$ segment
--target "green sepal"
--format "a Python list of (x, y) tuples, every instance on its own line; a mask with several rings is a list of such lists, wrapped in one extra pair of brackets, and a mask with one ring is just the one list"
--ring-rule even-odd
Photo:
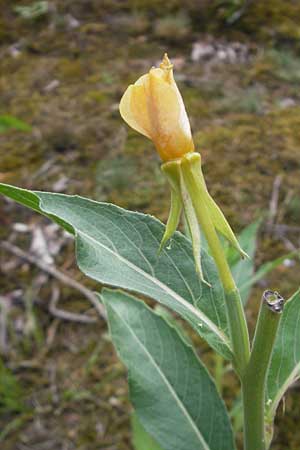
[(181, 200), (180, 195), (178, 192), (171, 188), (171, 205), (169, 215), (164, 234), (159, 247), (158, 254), (160, 254), (160, 253), (166, 244), (169, 239), (170, 239), (177, 229), (181, 214), (182, 208), (182, 204)]
[(197, 201), (200, 202), (205, 203), (212, 222), (217, 231), (223, 235), (230, 243), (241, 255), (243, 257), (249, 258), (248, 254), (242, 249), (229, 224), (223, 213), (219, 207), (210, 195), (207, 189), (205, 181), (203, 176), (201, 164), (201, 155), (197, 153), (193, 153), (186, 155), (183, 159), (183, 164), (189, 165), (189, 170), (191, 171), (194, 178), (197, 182), (199, 187), (201, 187), (201, 197), (198, 196)]
[(168, 219), (166, 227), (165, 232), (161, 241), (159, 249), (158, 254), (160, 253), (167, 242), (172, 236), (176, 230), (178, 226), (179, 221), (182, 210), (182, 205), (180, 189), (180, 162), (176, 160), (162, 164), (161, 169), (166, 176), (171, 188), (171, 205)]
[(194, 208), (182, 175), (181, 176), (181, 190), (184, 212), (188, 227), (191, 239), (195, 266), (196, 271), (200, 278), (202, 282), (206, 284), (211, 287), (210, 283), (207, 282), (204, 278), (201, 263), (201, 234), (200, 229), (197, 218), (195, 213)]
[(181, 166), (182, 160), (175, 160), (163, 164), (161, 168), (168, 180), (171, 187), (171, 206), (168, 220), (165, 232), (160, 245), (159, 253), (168, 240), (176, 230), (178, 224), (181, 211), (183, 205), (185, 216), (189, 229), (192, 244), (195, 267), (197, 273), (201, 281), (209, 286), (211, 286), (204, 278), (201, 265), (201, 238), (199, 225), (189, 193), (182, 175)]
[(242, 249), (223, 213), (208, 192), (206, 197), (205, 201), (211, 217), (213, 223), (218, 232), (220, 232), (231, 244), (241, 255), (244, 258), (250, 258), (248, 254)]
[[(241, 248), (231, 228), (222, 212), (208, 192), (201, 168), (201, 154), (194, 152), (185, 155), (180, 159), (164, 163), (161, 167), (169, 182), (171, 187), (171, 206), (165, 232), (160, 245), (159, 252), (161, 251), (166, 243), (176, 231), (179, 221), (181, 212), (183, 207), (191, 238), (196, 271), (203, 282), (210, 286), (210, 285), (204, 278), (201, 266), (201, 234), (199, 224), (199, 218), (196, 212), (197, 209), (209, 217), (210, 221), (210, 227), (221, 233), (240, 254), (244, 257), (249, 257)], [(191, 180), (196, 184), (195, 192), (191, 185)], [(205, 232), (210, 233), (208, 228)]]

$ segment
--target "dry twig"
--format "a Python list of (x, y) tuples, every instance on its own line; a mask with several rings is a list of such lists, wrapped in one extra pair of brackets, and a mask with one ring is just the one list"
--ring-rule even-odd
[(56, 317), (64, 320), (77, 322), (91, 324), (89, 323), (94, 323), (98, 320), (96, 318), (87, 316), (88, 315), (74, 313), (70, 312), (57, 308), (57, 305), (59, 300), (60, 292), (59, 290), (55, 285), (52, 289), (52, 293), (50, 302), (49, 307), (49, 311), (52, 315)]
[(77, 290), (83, 294), (90, 302), (94, 306), (98, 313), (102, 318), (106, 318), (106, 314), (104, 308), (101, 304), (97, 296), (89, 289), (77, 281), (73, 279), (69, 276), (63, 273), (53, 266), (50, 266), (41, 260), (26, 252), (14, 245), (9, 242), (1, 242), (0, 246), (4, 249), (8, 251), (18, 257), (21, 258), (30, 263), (37, 266), (38, 268), (52, 276), (64, 284)]
[(0, 353), (3, 354), (7, 354), (8, 352), (7, 328), (7, 307), (6, 303), (7, 299), (5, 297), (1, 296), (0, 297)]
[(269, 215), (267, 223), (267, 226), (269, 229), (274, 225), (277, 213), (278, 208), (279, 192), (282, 180), (282, 175), (277, 175), (274, 180), (272, 193), (269, 206)]

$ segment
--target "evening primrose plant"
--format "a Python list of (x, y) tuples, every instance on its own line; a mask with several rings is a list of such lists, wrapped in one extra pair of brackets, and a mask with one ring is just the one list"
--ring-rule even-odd
[[(234, 435), (226, 409), (214, 381), (174, 317), (165, 309), (151, 308), (137, 296), (152, 299), (184, 319), (210, 346), (217, 354), (216, 361), (229, 361), (241, 384), (245, 450), (267, 450), (271, 445), (274, 418), (279, 402), (290, 385), (298, 379), (300, 374), (300, 291), (286, 301), (276, 292), (268, 290), (263, 293), (254, 336), (251, 344), (244, 309), (251, 285), (283, 259), (279, 259), (254, 274), (251, 260), (258, 224), (251, 225), (240, 236), (240, 245), (221, 210), (209, 194), (202, 171), (200, 153), (195, 151), (189, 122), (183, 101), (174, 79), (172, 66), (166, 54), (159, 67), (151, 69), (126, 90), (120, 102), (120, 114), (132, 128), (152, 140), (162, 160), (162, 170), (170, 186), (171, 202), (169, 217), (166, 227), (152, 216), (125, 210), (112, 204), (96, 202), (82, 197), (27, 190), (4, 184), (0, 184), (0, 193), (48, 217), (75, 237), (78, 267), (88, 276), (107, 286), (100, 291), (99, 299), (105, 306), (112, 340), (121, 359), (128, 369), (130, 398), (134, 409), (133, 422), (133, 444), (136, 450), (232, 450), (236, 448)], [(188, 237), (176, 231), (182, 214), (185, 218), (188, 230)], [(230, 244), (230, 249), (224, 247), (221, 235)], [(218, 388), (220, 384), (220, 369), (216, 375)]]

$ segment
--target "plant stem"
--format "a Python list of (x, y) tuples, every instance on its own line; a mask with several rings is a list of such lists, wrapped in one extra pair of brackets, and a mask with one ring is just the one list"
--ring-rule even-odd
[(242, 380), (242, 385), (244, 416), (244, 446), (245, 450), (266, 450), (264, 413), (265, 409), (265, 387), (268, 369), (272, 354), (274, 344), (283, 306), (283, 298), (278, 294), (271, 291), (265, 291), (261, 304), (257, 323), (250, 360), (244, 376)]
[(185, 182), (194, 207), (195, 212), (199, 223), (208, 243), (212, 255), (216, 264), (225, 293), (225, 299), (230, 332), (231, 341), (234, 357), (233, 363), (236, 370), (241, 378), (249, 360), (250, 352), (249, 335), (244, 311), (239, 292), (237, 289), (220, 241), (214, 226), (207, 207), (205, 201), (201, 201), (205, 195), (203, 183), (199, 173), (199, 178), (192, 169), (193, 162), (186, 161), (186, 163), (181, 166)]

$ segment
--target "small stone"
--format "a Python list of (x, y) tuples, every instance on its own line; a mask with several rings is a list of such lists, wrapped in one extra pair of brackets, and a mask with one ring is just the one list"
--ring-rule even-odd
[(196, 62), (209, 59), (213, 57), (215, 52), (213, 45), (203, 42), (197, 42), (193, 44), (193, 46), (191, 54), (191, 61)]
[(56, 79), (52, 80), (44, 89), (44, 92), (48, 93), (58, 88), (60, 84), (60, 81)]
[(279, 101), (279, 107), (283, 109), (286, 109), (295, 106), (296, 103), (294, 99), (290, 98), (284, 98)]
[(286, 258), (283, 262), (283, 265), (286, 267), (294, 267), (296, 263), (294, 260)]

